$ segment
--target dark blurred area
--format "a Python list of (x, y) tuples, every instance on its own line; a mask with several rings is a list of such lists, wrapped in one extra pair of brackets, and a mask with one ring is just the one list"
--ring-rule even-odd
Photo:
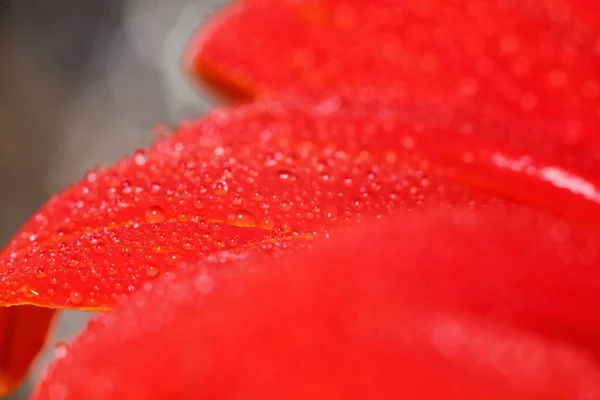
[[(148, 145), (151, 140), (150, 130), (156, 123), (171, 122), (201, 114), (211, 105), (211, 100), (203, 97), (181, 70), (179, 59), (189, 35), (224, 1), (212, 0), (2, 0), (0, 14), (0, 241), (3, 246), (27, 219), (49, 196), (82, 176), (86, 170), (97, 164), (107, 165), (138, 147)], [(44, 366), (51, 358), (54, 343), (69, 338), (81, 329), (90, 313), (66, 312), (48, 345), (48, 349), (23, 387), (9, 399), (25, 399)]]

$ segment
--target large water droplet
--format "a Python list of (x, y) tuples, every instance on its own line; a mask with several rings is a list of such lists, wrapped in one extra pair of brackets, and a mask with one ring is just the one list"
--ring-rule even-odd
[(240, 227), (254, 227), (258, 224), (256, 218), (252, 214), (247, 211), (243, 210), (240, 210), (233, 212), (228, 215), (225, 222), (229, 225)]
[(152, 206), (146, 211), (145, 216), (145, 222), (153, 224), (160, 223), (164, 222), (165, 218), (164, 212), (160, 207), (156, 206)]

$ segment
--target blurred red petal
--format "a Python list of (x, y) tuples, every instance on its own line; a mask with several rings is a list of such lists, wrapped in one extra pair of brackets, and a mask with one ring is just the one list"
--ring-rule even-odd
[(19, 307), (12, 307), (0, 308), (0, 396), (9, 393), (16, 388), (29, 369), (44, 343), (56, 310), (31, 306), (23, 306)]
[(511, 1), (443, 0), (372, 1), (354, 0), (240, 0), (220, 14), (208, 27), (202, 29), (190, 46), (186, 61), (195, 76), (213, 83), (227, 92), (247, 98), (261, 97), (290, 92), (321, 94), (326, 91), (351, 93), (365, 100), (391, 95), (414, 101), (425, 100), (438, 102), (452, 109), (475, 106), (479, 112), (491, 115), (506, 126), (510, 126), (507, 116), (536, 119), (550, 131), (555, 123), (565, 124), (560, 130), (565, 143), (587, 145), (589, 152), (600, 158), (600, 140), (595, 128), (600, 123), (600, 45), (600, 9), (594, 0)]
[[(124, 306), (92, 323), (73, 344), (69, 353), (52, 364), (34, 399), (87, 399), (238, 398), (304, 398), (461, 399), (499, 398), (514, 399), (597, 399), (600, 395), (600, 377), (597, 363), (580, 350), (556, 340), (570, 341), (600, 355), (597, 339), (600, 326), (593, 313), (600, 293), (600, 271), (596, 252), (600, 241), (599, 230), (568, 225), (546, 214), (514, 208), (505, 211), (432, 208), (420, 214), (405, 214), (367, 229), (356, 229), (341, 239), (302, 255), (284, 256), (275, 262), (250, 260), (233, 263), (236, 269), (211, 269), (201, 263), (183, 268), (177, 276), (160, 283), (153, 292), (137, 295)], [(542, 337), (507, 327), (506, 323), (541, 333)]]

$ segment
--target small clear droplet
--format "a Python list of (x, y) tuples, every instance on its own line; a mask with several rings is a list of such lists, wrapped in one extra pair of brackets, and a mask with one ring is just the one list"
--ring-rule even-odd
[(265, 229), (271, 230), (274, 229), (275, 225), (275, 221), (273, 217), (266, 217), (262, 220), (261, 225), (261, 227)]
[(219, 196), (220, 196), (224, 195), (228, 193), (228, 186), (226, 182), (221, 180), (219, 180), (214, 182), (212, 186), (213, 194)]
[(147, 266), (145, 270), (146, 276), (151, 277), (156, 277), (160, 271), (160, 270), (158, 267), (154, 266)]
[(164, 261), (166, 265), (174, 266), (178, 265), (181, 261), (182, 260), (182, 256), (178, 253), (174, 253), (166, 256)]
[(289, 201), (282, 201), (279, 205), (280, 210), (283, 212), (287, 212), (291, 211), (293, 206), (291, 202)]
[(324, 208), (324, 214), (325, 218), (331, 221), (333, 221), (337, 220), (338, 216), (338, 210), (336, 206), (328, 206)]
[(70, 298), (69, 296), (71, 302), (76, 305), (81, 303), (83, 301), (83, 297), (80, 293), (76, 291), (72, 291), (70, 294)]

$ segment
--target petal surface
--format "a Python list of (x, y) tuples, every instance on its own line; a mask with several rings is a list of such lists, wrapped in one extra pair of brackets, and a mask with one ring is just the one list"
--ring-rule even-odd
[[(599, 366), (584, 351), (555, 340), (561, 338), (598, 354), (597, 338), (600, 330), (591, 305), (598, 303), (599, 263), (576, 257), (565, 260), (565, 244), (547, 229), (557, 221), (544, 213), (524, 220), (519, 210), (495, 212), (462, 209), (462, 214), (434, 207), (418, 215), (407, 215), (352, 232), (302, 255), (284, 256), (276, 261), (249, 259), (231, 264), (236, 268), (211, 269), (201, 264), (184, 267), (177, 276), (159, 283), (153, 291), (133, 297), (125, 306), (92, 322), (66, 353), (52, 365), (33, 399), (49, 399), (59, 394), (64, 399), (209, 398), (354, 398), (459, 399), (503, 398), (520, 399), (596, 399), (600, 394)], [(598, 232), (571, 228), (574, 241), (572, 256), (598, 243)], [(525, 330), (509, 328), (510, 323)]]
[(391, 94), (412, 101), (434, 101), (451, 108), (472, 107), (510, 127), (510, 117), (537, 119), (537, 131), (552, 130), (553, 125), (559, 124), (562, 140), (572, 145), (579, 145), (598, 160), (600, 149), (596, 127), (600, 121), (600, 55), (598, 39), (600, 35), (600, 10), (594, 0), (511, 1), (445, 0), (370, 1), (354, 0), (239, 0), (231, 5), (200, 31), (190, 45), (186, 63), (195, 76), (241, 98), (253, 98), (291, 93), (320, 94), (327, 91), (349, 93), (366, 100)]
[[(158, 276), (170, 274), (178, 264), (217, 260), (214, 253), (227, 251), (239, 259), (257, 251), (273, 255), (292, 249), (306, 249), (314, 239), (328, 237), (370, 216), (382, 217), (403, 210), (417, 210), (432, 204), (451, 206), (468, 204), (473, 207), (513, 207), (494, 195), (543, 206), (565, 216), (599, 224), (597, 184), (574, 171), (590, 172), (585, 159), (571, 156), (577, 152), (562, 152), (560, 142), (549, 142), (538, 148), (519, 138), (519, 129), (499, 130), (477, 119), (449, 115), (429, 105), (415, 108), (399, 102), (362, 103), (332, 96), (320, 102), (299, 101), (259, 103), (230, 110), (217, 111), (198, 121), (183, 124), (172, 136), (164, 137), (148, 150), (141, 150), (105, 170), (90, 171), (83, 180), (52, 199), (27, 223), (0, 256), (0, 302), (4, 305), (31, 304), (51, 307), (101, 310), (110, 308), (140, 288), (151, 286)], [(464, 135), (460, 128), (466, 122), (488, 136)]]
[(23, 306), (19, 307), (12, 307), (0, 308), (0, 396), (14, 390), (28, 371), (31, 364), (44, 344), (46, 337), (56, 313), (56, 310), (31, 306)]
[(172, 135), (159, 140), (151, 149), (139, 151), (108, 169), (89, 172), (84, 179), (53, 198), (27, 223), (2, 253), (0, 263), (0, 302), (5, 305), (26, 304), (85, 309), (106, 309), (115, 304), (119, 298), (170, 271), (179, 263), (193, 263), (223, 250), (243, 254), (251, 246), (267, 251), (308, 243), (316, 237), (326, 236), (366, 216), (383, 216), (400, 209), (411, 209), (429, 203), (453, 204), (502, 202), (483, 193), (451, 183), (444, 176), (428, 174), (429, 168), (416, 154), (399, 149), (405, 129), (410, 127), (393, 113), (373, 119), (371, 106), (349, 104), (328, 114), (321, 111), (322, 104), (303, 104), (285, 107), (278, 103), (264, 103), (215, 113), (198, 121), (184, 124)]
[[(229, 257), (241, 258), (256, 252), (275, 255), (287, 250), (306, 248), (315, 237), (327, 236), (368, 215), (386, 215), (396, 210), (434, 201), (450, 204), (472, 201), (487, 203), (490, 197), (449, 183), (445, 177), (427, 178), (425, 166), (421, 166), (413, 156), (397, 156), (395, 146), (398, 132), (384, 130), (382, 124), (371, 121), (368, 110), (344, 110), (325, 116), (314, 104), (291, 109), (272, 103), (213, 113), (205, 119), (184, 124), (171, 136), (163, 138), (150, 149), (138, 151), (109, 169), (90, 171), (83, 180), (54, 197), (25, 225), (0, 255), (0, 305), (30, 304), (53, 308), (107, 310), (139, 288), (150, 286), (159, 276), (171, 273), (176, 265), (204, 260), (219, 264), (214, 252), (230, 251)], [(19, 321), (29, 321), (30, 308), (12, 308), (6, 312), (12, 316), (2, 324), (0, 378), (8, 391), (25, 373), (24, 365), (32, 361), (43, 342), (27, 340), (45, 337), (52, 309), (34, 311), (45, 316), (27, 329)], [(32, 346), (19, 352), (19, 360), (13, 357), (14, 338), (18, 338), (18, 348), (27, 343)], [(371, 147), (368, 137), (378, 139)]]
[[(0, 257), (0, 302), (4, 305), (31, 304), (49, 307), (106, 310), (138, 289), (152, 285), (158, 276), (172, 273), (176, 265), (204, 260), (220, 264), (214, 253), (228, 250), (230, 258), (242, 258), (256, 251), (274, 255), (292, 249), (305, 249), (315, 239), (328, 237), (370, 216), (384, 217), (400, 210), (416, 210), (431, 205), (486, 207), (513, 207), (496, 194), (542, 206), (560, 214), (594, 224), (600, 223), (595, 182), (559, 166), (570, 163), (558, 142), (539, 148), (515, 139), (515, 131), (499, 130), (485, 139), (463, 134), (459, 127), (467, 120), (479, 131), (494, 132), (493, 127), (476, 119), (461, 119), (429, 106), (413, 107), (398, 102), (363, 103), (332, 97), (319, 102), (267, 102), (214, 113), (198, 121), (183, 124), (172, 136), (164, 137), (148, 150), (141, 150), (105, 170), (90, 171), (83, 180), (53, 198), (22, 228)], [(577, 159), (573, 170), (585, 170), (584, 159)]]

